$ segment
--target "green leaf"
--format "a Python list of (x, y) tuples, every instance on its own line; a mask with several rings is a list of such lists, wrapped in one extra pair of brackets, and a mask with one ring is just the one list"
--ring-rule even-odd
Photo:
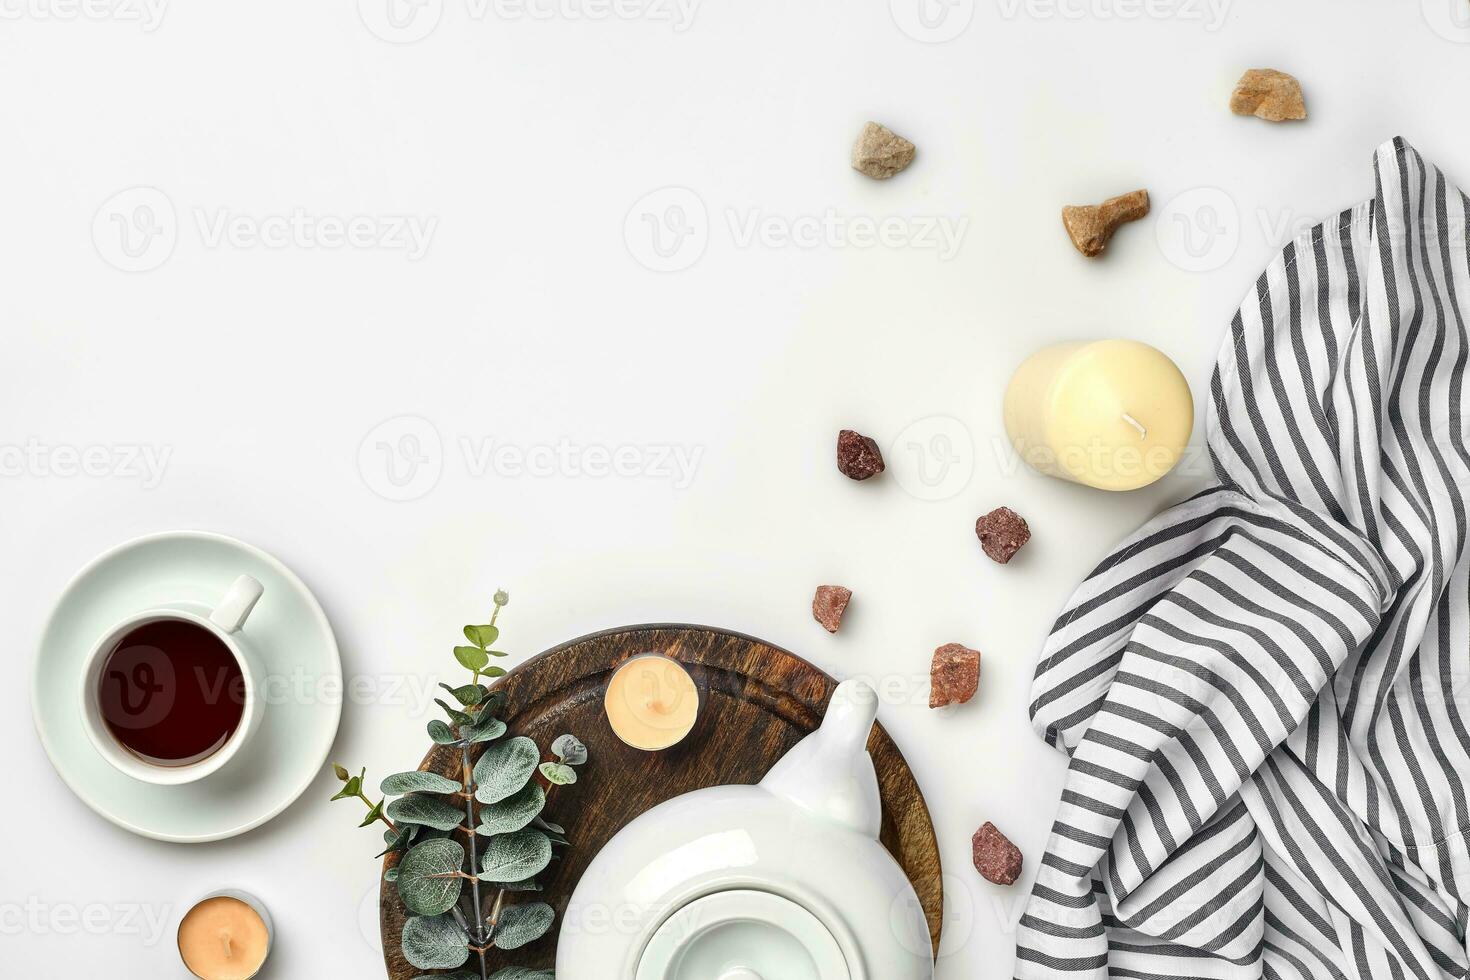
[(540, 758), (540, 750), (532, 739), (521, 736), (491, 745), (480, 758), (473, 771), (473, 777), (477, 787), (475, 799), (484, 804), (497, 803), (520, 791), (532, 777)]
[[(491, 975), (490, 980), (554, 980), (554, 972), (545, 970), (533, 970), (528, 968), (512, 966), (502, 969)], [(457, 976), (449, 980), (458, 980)], [(478, 980), (478, 978), (471, 978), (471, 980)]]
[(493, 645), (498, 639), (500, 634), (498, 628), (489, 624), (480, 626), (468, 625), (464, 627), (464, 636), (479, 649), (483, 651)]
[(381, 800), (373, 806), (359, 826), (361, 829), (367, 827), (374, 823), (383, 815), (383, 811), (385, 800)]
[(458, 701), (466, 707), (472, 707), (481, 703), (488, 694), (488, 689), (484, 685), (476, 684), (465, 685), (457, 688), (441, 683), (440, 686), (447, 691)]
[(588, 760), (588, 751), (586, 746), (572, 734), (562, 734), (552, 744), (552, 753), (562, 762), (571, 766), (583, 765)]
[(531, 892), (538, 892), (542, 891), (542, 887), (533, 877), (516, 882), (502, 882), (496, 883), (498, 887), (508, 892), (526, 893)]
[(385, 830), (384, 835), (385, 850), (374, 857), (381, 858), (389, 853), (405, 849), (412, 839), (416, 827), (412, 825), (407, 825), (392, 829)]
[[(481, 975), (478, 971), (468, 970), (459, 970), (449, 974), (420, 975), (413, 978), (413, 980), (481, 980)], [(554, 974), (546, 971), (543, 980), (554, 980)], [(531, 980), (529, 975), (522, 980)], [(511, 969), (523, 969), (521, 968), (507, 968)]]
[(544, 936), (554, 922), (555, 912), (549, 904), (537, 903), (512, 906), (503, 910), (493, 937), (493, 945), (499, 948), (509, 950), (517, 949)]
[(563, 826), (546, 820), (542, 817), (538, 816), (531, 824), (540, 829), (559, 835), (565, 835), (567, 832)]
[(331, 798), (331, 801), (335, 801), (350, 798), (355, 798), (360, 794), (362, 785), (361, 777), (357, 776), (353, 776), (348, 779), (341, 791)]
[(508, 672), (503, 668), (491, 665), (484, 668), (480, 671), (481, 675), (490, 678), (497, 678), (505, 676)]
[(408, 910), (415, 915), (432, 916), (447, 912), (458, 902), (464, 881), (460, 876), (466, 855), (463, 847), (455, 841), (446, 839), (424, 841), (407, 852), (399, 866), (398, 890)]
[(453, 651), (458, 662), (467, 669), (473, 671), (482, 670), (489, 663), (489, 656), (487, 652), (479, 647), (473, 646), (456, 646)]
[(387, 815), (395, 824), (417, 824), (445, 831), (453, 830), (462, 824), (466, 816), (465, 811), (437, 797), (414, 794), (406, 796), (392, 802), (387, 809)]
[(433, 772), (414, 771), (394, 774), (384, 778), (380, 786), (381, 792), (390, 796), (399, 796), (414, 792), (423, 792), (443, 794), (456, 793), (463, 789), (462, 784)]
[(386, 883), (394, 883), (398, 880), (399, 874), (399, 867), (389, 868), (384, 874), (383, 879)]
[(474, 720), (470, 715), (451, 707), (443, 699), (435, 699), (435, 703), (439, 705), (445, 712), (448, 717), (457, 725), (467, 725), (472, 724)]
[(524, 829), (539, 815), (546, 803), (546, 794), (536, 782), (530, 782), (522, 790), (502, 801), (482, 807), (480, 813), (481, 821), (477, 831), (481, 836), (510, 833)]
[(459, 742), (459, 738), (447, 723), (436, 719), (429, 722), (427, 727), (429, 736), (436, 744), (449, 745)]
[(469, 959), (469, 939), (465, 932), (450, 915), (440, 915), (432, 917), (413, 917), (406, 922), (402, 934), (402, 951), (408, 962), (419, 969), (453, 969), (461, 966)]
[(547, 762), (541, 764), (539, 768), (542, 775), (553, 785), (568, 785), (576, 782), (577, 778), (575, 770), (570, 766), (555, 762)]
[(466, 740), (468, 744), (477, 744), (497, 739), (503, 735), (507, 729), (505, 723), (487, 712), (466, 732)]
[(483, 880), (493, 882), (514, 882), (534, 876), (546, 868), (552, 857), (551, 841), (544, 835), (535, 830), (525, 830), (491, 838), (486, 845), (479, 877)]

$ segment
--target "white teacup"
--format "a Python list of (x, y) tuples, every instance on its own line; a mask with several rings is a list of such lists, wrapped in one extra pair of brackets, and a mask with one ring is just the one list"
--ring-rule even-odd
[[(264, 590), (260, 582), (248, 575), (240, 575), (213, 611), (201, 604), (182, 602), (165, 604), (127, 617), (101, 637), (86, 657), (80, 688), (81, 714), (85, 730), (100, 755), (115, 768), (134, 779), (158, 785), (179, 785), (196, 781), (221, 769), (236, 755), (258, 728), (264, 709), (259, 666), (241, 630)], [(126, 747), (112, 733), (104, 720), (101, 699), (102, 672), (115, 648), (125, 637), (148, 624), (163, 621), (184, 622), (208, 631), (230, 652), (239, 667), (243, 683), (242, 715), (235, 730), (221, 745), (198, 758), (165, 764), (146, 760)], [(160, 712), (165, 715), (171, 705), (163, 704)]]

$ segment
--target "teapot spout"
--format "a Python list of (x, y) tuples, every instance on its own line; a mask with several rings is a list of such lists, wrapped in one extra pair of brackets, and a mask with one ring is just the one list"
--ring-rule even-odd
[(881, 827), (881, 804), (876, 773), (866, 747), (877, 713), (877, 695), (870, 685), (852, 679), (841, 684), (833, 694), (823, 724), (778, 761), (761, 783), (765, 789), (805, 810), (877, 840)]

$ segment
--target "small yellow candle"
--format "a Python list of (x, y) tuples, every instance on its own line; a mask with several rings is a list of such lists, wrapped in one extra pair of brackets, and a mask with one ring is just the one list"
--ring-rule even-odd
[(1013, 377), (1005, 395), (1004, 416), (1007, 433), (1023, 460), (1042, 473), (1108, 490), (1127, 490), (1146, 486), (1169, 472), (1181, 459), (1193, 427), (1193, 402), (1188, 383), (1173, 360), (1147, 344), (1129, 340), (1063, 343), (1042, 349), (1023, 363)]
[(268, 956), (272, 931), (262, 913), (246, 901), (227, 893), (203, 899), (187, 913), (179, 926), (178, 947), (185, 966), (195, 976), (204, 980), (249, 980), (257, 975)]
[(617, 669), (609, 682), (604, 699), (605, 711), (614, 733), (628, 745), (646, 751), (657, 751), (676, 745), (692, 730), (699, 712), (698, 690), (688, 672), (675, 660), (656, 654), (649, 654), (632, 659)]

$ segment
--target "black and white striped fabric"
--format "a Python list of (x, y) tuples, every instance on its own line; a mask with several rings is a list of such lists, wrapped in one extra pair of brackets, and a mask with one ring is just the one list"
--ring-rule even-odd
[(1101, 978), (1464, 978), (1470, 893), (1470, 562), (1466, 555), (1470, 470), (1463, 413), (1470, 346), (1470, 264), (1467, 198), (1400, 139), (1376, 152), (1376, 196), (1299, 237), (1261, 276), (1234, 320), (1212, 381), (1207, 436), (1220, 486), (1179, 505), (1139, 531), (1091, 574), (1060, 617), (1038, 663), (1031, 714), (1039, 734), (1071, 756), (1067, 785), (1018, 935), (1018, 980)]

